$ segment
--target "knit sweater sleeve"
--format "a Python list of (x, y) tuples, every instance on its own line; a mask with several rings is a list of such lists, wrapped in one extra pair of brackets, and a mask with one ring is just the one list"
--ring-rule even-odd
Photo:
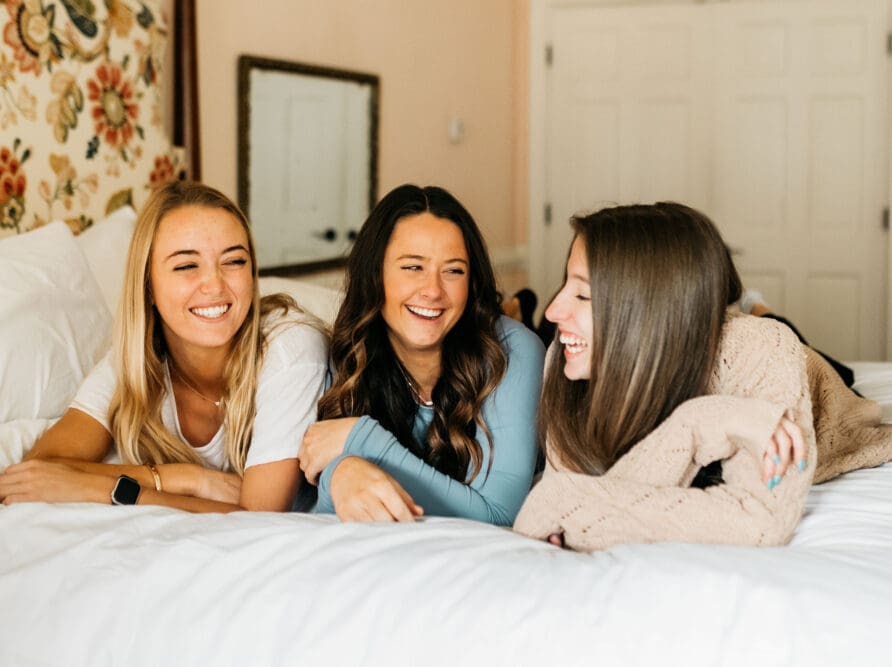
[[(597, 477), (571, 472), (552, 454), (541, 482), (533, 489), (516, 520), (515, 530), (539, 539), (561, 532), (567, 545), (578, 550), (604, 549), (619, 543), (669, 541), (764, 545), (787, 543), (802, 513), (815, 464), (814, 440), (802, 350), (792, 333), (773, 322), (764, 327), (755, 320), (732, 318), (726, 325), (711, 388), (723, 394), (696, 398), (681, 405), (667, 420), (634, 447), (603, 476)], [(810, 453), (804, 473), (791, 466), (783, 482), (771, 491), (761, 482), (762, 453), (784, 414), (799, 422)], [(701, 490), (689, 486), (698, 469), (715, 460), (723, 461), (724, 484)]]

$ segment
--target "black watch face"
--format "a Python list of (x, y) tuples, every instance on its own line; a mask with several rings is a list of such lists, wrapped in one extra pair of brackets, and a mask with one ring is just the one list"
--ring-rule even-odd
[(132, 505), (136, 503), (140, 492), (140, 486), (136, 480), (127, 476), (121, 476), (116, 483), (112, 496), (114, 504), (121, 505)]

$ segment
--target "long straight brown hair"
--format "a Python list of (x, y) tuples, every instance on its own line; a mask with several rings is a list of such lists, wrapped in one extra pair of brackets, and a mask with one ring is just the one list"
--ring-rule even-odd
[(591, 371), (589, 380), (570, 381), (564, 374), (564, 355), (553, 355), (544, 382), (540, 427), (548, 440), (550, 450), (564, 465), (584, 474), (603, 474), (628, 450), (657, 427), (681, 402), (705, 393), (716, 358), (727, 305), (739, 296), (740, 282), (727, 249), (715, 225), (702, 213), (681, 204), (665, 202), (652, 205), (619, 206), (570, 220), (577, 238), (583, 241), (588, 262), (592, 310)]

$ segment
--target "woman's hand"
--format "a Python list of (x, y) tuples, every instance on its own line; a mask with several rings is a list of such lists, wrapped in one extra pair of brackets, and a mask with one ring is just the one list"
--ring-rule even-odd
[(358, 417), (348, 417), (315, 422), (309, 426), (304, 436), (298, 455), (299, 464), (307, 481), (317, 486), (319, 476), (329, 463), (342, 454), (348, 435), (358, 420)]
[(79, 471), (72, 467), (63, 463), (40, 460), (31, 460), (11, 465), (0, 475), (0, 500), (6, 505), (19, 502), (45, 502), (52, 503), (75, 502), (89, 502), (110, 503), (111, 491), (115, 483), (113, 478)]
[(783, 418), (771, 438), (763, 455), (763, 468), (762, 479), (771, 491), (780, 483), (791, 461), (795, 461), (800, 472), (805, 469), (807, 453), (801, 430), (797, 424), (787, 418)]
[(241, 494), (242, 480), (236, 473), (228, 472), (196, 466), (198, 470), (198, 484), (194, 495), (199, 498), (237, 505), (239, 504)]
[(331, 481), (331, 496), (337, 516), (343, 521), (391, 521), (410, 522), (423, 514), (423, 510), (393, 478), (375, 465), (361, 458), (351, 456), (342, 460), (334, 470)]
[(546, 541), (551, 544), (558, 547), (563, 548), (565, 547), (563, 533), (553, 533), (548, 536)]

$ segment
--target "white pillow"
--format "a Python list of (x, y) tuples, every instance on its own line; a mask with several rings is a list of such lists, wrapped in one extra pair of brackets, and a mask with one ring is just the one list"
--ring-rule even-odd
[(0, 240), (0, 396), (0, 423), (20, 419), (55, 418), (64, 412), (82, 380), (108, 348), (111, 336), (111, 317), (85, 259), (67, 226), (60, 221), (23, 234)]
[(279, 292), (288, 294), (293, 297), (299, 306), (318, 317), (326, 323), (332, 325), (344, 296), (341, 291), (336, 290), (309, 282), (273, 276), (262, 276), (259, 282), (259, 286), (262, 296)]
[(53, 424), (55, 420), (42, 419), (34, 420), (18, 420), (0, 424), (0, 472), (10, 465), (21, 461), (25, 453), (29, 451), (39, 437)]
[(78, 245), (85, 256), (95, 279), (99, 286), (108, 309), (114, 315), (116, 311), (123, 283), (127, 255), (137, 216), (133, 208), (126, 206), (117, 210), (99, 222), (89, 227), (75, 238)]

